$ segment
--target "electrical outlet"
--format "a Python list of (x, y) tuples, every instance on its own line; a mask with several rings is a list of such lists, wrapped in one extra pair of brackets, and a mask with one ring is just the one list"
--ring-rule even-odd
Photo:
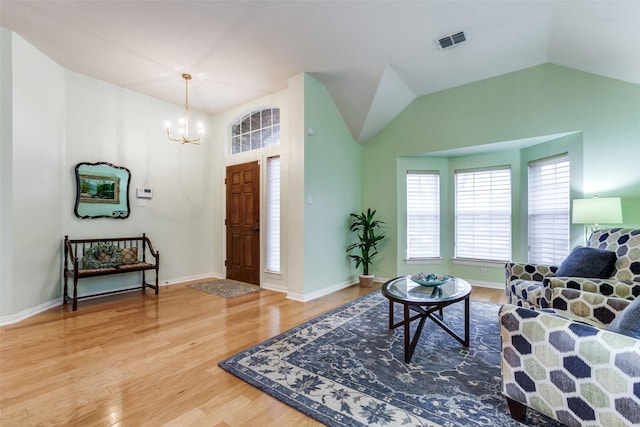
[(487, 269), (485, 268), (481, 268), (480, 271), (480, 275), (483, 276), (487, 276)]

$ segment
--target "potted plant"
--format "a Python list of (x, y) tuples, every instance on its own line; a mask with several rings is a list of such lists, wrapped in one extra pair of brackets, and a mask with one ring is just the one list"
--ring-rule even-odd
[[(347, 251), (351, 259), (355, 260), (356, 268), (363, 266), (363, 273), (359, 275), (361, 287), (373, 287), (374, 274), (369, 272), (369, 266), (372, 264), (374, 256), (378, 254), (377, 244), (386, 237), (381, 228), (383, 221), (375, 219), (376, 210), (372, 211), (369, 207), (367, 211), (359, 214), (351, 213), (352, 222), (349, 230), (355, 233), (358, 241), (348, 246)], [(355, 250), (355, 254), (350, 253)]]

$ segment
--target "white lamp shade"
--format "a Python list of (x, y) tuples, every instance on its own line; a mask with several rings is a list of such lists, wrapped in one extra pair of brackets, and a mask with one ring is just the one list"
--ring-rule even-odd
[(592, 198), (590, 199), (573, 199), (573, 208), (572, 223), (579, 224), (618, 224), (622, 223), (622, 219), (621, 198)]

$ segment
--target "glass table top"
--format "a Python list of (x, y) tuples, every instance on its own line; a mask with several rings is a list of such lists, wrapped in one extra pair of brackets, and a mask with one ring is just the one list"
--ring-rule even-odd
[(413, 302), (422, 304), (437, 303), (460, 299), (468, 295), (471, 291), (471, 287), (469, 283), (462, 279), (453, 277), (446, 283), (439, 286), (423, 286), (411, 280), (409, 276), (402, 276), (385, 283), (382, 288), (382, 292), (386, 297), (400, 301), (409, 302)]

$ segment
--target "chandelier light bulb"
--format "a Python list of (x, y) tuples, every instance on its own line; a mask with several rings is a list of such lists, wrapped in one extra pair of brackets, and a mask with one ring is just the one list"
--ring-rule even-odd
[(189, 109), (188, 86), (188, 81), (192, 79), (191, 75), (185, 73), (181, 75), (185, 82), (185, 115), (178, 120), (179, 126), (178, 131), (180, 136), (176, 137), (172, 136), (171, 131), (171, 125), (168, 121), (166, 124), (167, 136), (169, 140), (180, 142), (183, 144), (188, 143), (200, 144), (202, 133), (203, 135), (203, 127), (202, 123), (198, 123), (198, 134), (197, 138), (191, 139), (189, 137)]

